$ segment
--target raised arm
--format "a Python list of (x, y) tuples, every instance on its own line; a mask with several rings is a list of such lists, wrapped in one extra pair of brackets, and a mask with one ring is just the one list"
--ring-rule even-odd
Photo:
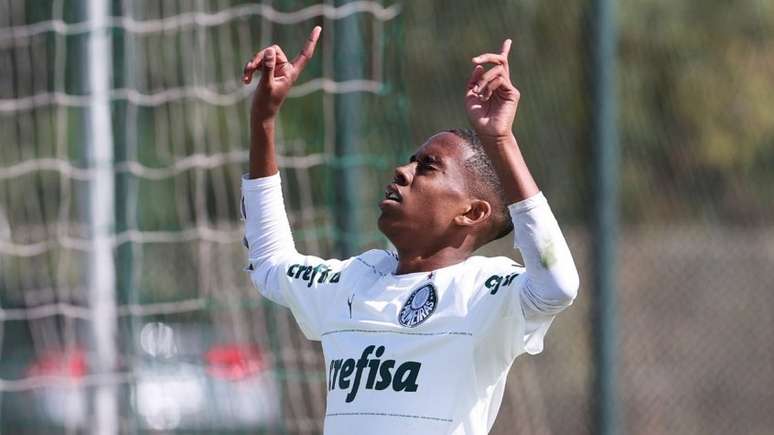
[[(467, 86), (465, 104), (468, 116), (494, 166), (503, 186), (515, 229), (515, 245), (522, 253), (526, 268), (525, 288), (522, 295), (522, 304), (527, 310), (546, 314), (554, 314), (571, 303), (576, 296), (578, 285), (578, 274), (568, 247), (554, 216), (531, 174), (524, 159), (512, 130), (520, 95), (511, 81), (508, 60), (512, 40), (506, 39), (499, 53), (486, 53), (473, 58), (474, 68)], [(492, 65), (489, 69), (485, 69), (484, 65)]]
[[(484, 145), (504, 188), (507, 203), (514, 203), (533, 196), (539, 191), (522, 155), (512, 130), (520, 94), (511, 82), (507, 55), (511, 46), (511, 39), (506, 39), (503, 44), (501, 53), (486, 53), (473, 58), (474, 68), (468, 83), (465, 101), (469, 119)], [(488, 64), (494, 65), (488, 71), (483, 66)]]
[(263, 295), (283, 305), (293, 306), (292, 289), (285, 278), (288, 265), (305, 263), (307, 259), (296, 251), (285, 208), (275, 150), (275, 124), (279, 109), (313, 52), (321, 31), (320, 27), (315, 27), (298, 56), (290, 63), (280, 46), (273, 45), (260, 51), (244, 67), (243, 82), (248, 85), (256, 72), (260, 71), (261, 77), (253, 98), (250, 117), (251, 136), (249, 174), (242, 179), (242, 211), (245, 222), (245, 244), (248, 249), (248, 268), (253, 282)]
[(250, 179), (272, 176), (278, 172), (275, 150), (275, 123), (280, 107), (288, 95), (289, 91), (312, 56), (322, 28), (317, 25), (312, 31), (299, 54), (290, 62), (279, 45), (273, 45), (258, 52), (244, 67), (243, 82), (249, 85), (255, 72), (261, 70), (261, 77), (252, 100), (250, 123), (250, 156), (249, 175)]
[(244, 84), (249, 84), (255, 72), (260, 71), (261, 77), (253, 98), (250, 118), (251, 126), (250, 165), (249, 174), (242, 179), (242, 210), (245, 223), (245, 243), (248, 249), (248, 261), (247, 270), (253, 283), (263, 296), (290, 309), (305, 335), (310, 339), (319, 340), (327, 305), (333, 293), (344, 280), (344, 270), (351, 261), (347, 260), (325, 259), (297, 253), (285, 209), (275, 152), (274, 129), (279, 110), (288, 93), (312, 55), (321, 31), (321, 27), (315, 27), (296, 58), (289, 62), (280, 46), (274, 45), (261, 50), (245, 65), (243, 77)]

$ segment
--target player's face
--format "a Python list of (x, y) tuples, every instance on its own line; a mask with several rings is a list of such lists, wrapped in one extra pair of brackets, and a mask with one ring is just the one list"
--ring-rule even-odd
[(462, 143), (462, 139), (451, 133), (443, 132), (430, 137), (411, 157), (408, 163), (396, 168), (393, 182), (386, 187), (384, 199), (380, 203), (381, 214), (378, 220), (379, 228), (399, 250), (404, 249), (414, 250), (439, 248), (452, 239), (459, 229), (454, 222), (455, 217), (465, 213), (469, 207), (469, 195), (465, 184), (466, 170), (463, 162), (472, 155), (472, 151)]

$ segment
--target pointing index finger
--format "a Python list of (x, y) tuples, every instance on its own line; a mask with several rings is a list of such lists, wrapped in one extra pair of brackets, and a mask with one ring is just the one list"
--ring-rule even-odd
[(507, 62), (507, 60), (511, 47), (512, 43), (512, 39), (507, 39), (503, 42), (502, 46), (501, 53), (505, 58)]
[(298, 55), (292, 62), (294, 67), (300, 73), (311, 58), (313, 54), (322, 29), (320, 26), (315, 26), (306, 42), (305, 42), (304, 46)]

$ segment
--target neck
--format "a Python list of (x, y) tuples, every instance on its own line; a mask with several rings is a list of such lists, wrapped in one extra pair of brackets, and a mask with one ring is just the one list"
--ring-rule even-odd
[(468, 258), (472, 252), (466, 249), (461, 249), (453, 247), (446, 247), (439, 250), (428, 254), (422, 254), (398, 249), (398, 266), (395, 273), (399, 275), (418, 272), (430, 272), (439, 269), (457, 264)]

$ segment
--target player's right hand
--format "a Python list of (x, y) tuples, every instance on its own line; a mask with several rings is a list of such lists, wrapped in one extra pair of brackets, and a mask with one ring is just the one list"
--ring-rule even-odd
[(253, 97), (251, 116), (253, 121), (262, 122), (273, 120), (278, 112), (281, 105), (287, 96), (290, 89), (301, 73), (306, 65), (313, 55), (321, 30), (321, 26), (315, 26), (299, 54), (290, 62), (281, 48), (275, 44), (260, 51), (245, 65), (242, 79), (245, 84), (249, 84), (252, 80), (253, 75), (256, 71), (261, 70), (261, 77)]

